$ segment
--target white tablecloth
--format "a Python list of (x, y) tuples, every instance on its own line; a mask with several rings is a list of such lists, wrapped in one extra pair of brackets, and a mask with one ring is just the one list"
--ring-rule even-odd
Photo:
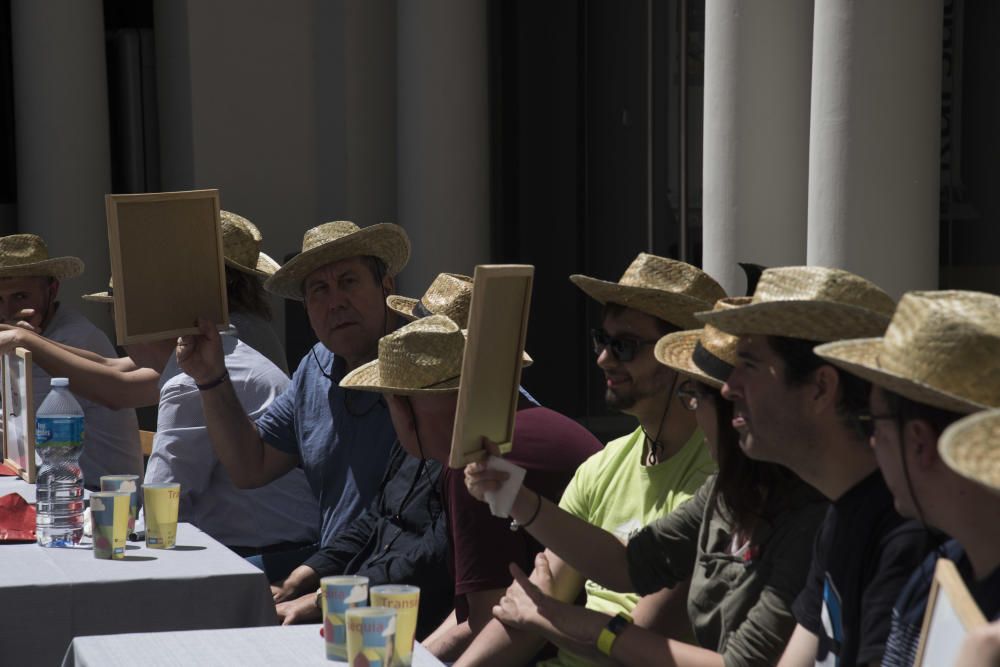
[(169, 550), (146, 549), (144, 543), (129, 543), (125, 561), (95, 560), (87, 538), (83, 546), (71, 549), (43, 548), (33, 544), (0, 544), (0, 642), (5, 652), (0, 661), (5, 665), (59, 665), (74, 636), (274, 625), (277, 621), (267, 581), (263, 573), (196, 528), (184, 523), (178, 525), (177, 549)]
[[(243, 667), (286, 665), (325, 667), (348, 664), (340, 661), (328, 661), (325, 657), (324, 641), (319, 634), (320, 624), (312, 625), (241, 629), (151, 633), (92, 637), (77, 637), (72, 643), (62, 663), (64, 667), (169, 667), (196, 665), (236, 665)], [(442, 667), (444, 666), (417, 643), (414, 653), (413, 667)]]

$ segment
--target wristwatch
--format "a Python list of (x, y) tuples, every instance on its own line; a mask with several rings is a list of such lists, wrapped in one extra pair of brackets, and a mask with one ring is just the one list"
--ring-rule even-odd
[(610, 657), (613, 645), (617, 638), (632, 621), (632, 617), (628, 614), (624, 612), (619, 612), (616, 616), (612, 617), (605, 627), (601, 631), (597, 639), (597, 648), (603, 654)]

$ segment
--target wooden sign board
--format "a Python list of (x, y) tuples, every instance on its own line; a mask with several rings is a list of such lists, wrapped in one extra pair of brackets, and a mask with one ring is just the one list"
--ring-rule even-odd
[(480, 441), (484, 436), (501, 445), (501, 452), (510, 451), (517, 405), (524, 347), (526, 336), (534, 267), (529, 265), (481, 265), (476, 267), (470, 307), (469, 325), (463, 361), (449, 465), (455, 469), (487, 457)]
[(937, 562), (922, 627), (920, 642), (915, 662), (915, 667), (935, 667), (941, 665), (954, 665), (962, 644), (969, 631), (987, 622), (967, 588), (954, 563), (941, 557)]
[(4, 463), (16, 471), (23, 480), (29, 483), (34, 483), (36, 479), (35, 440), (35, 420), (32, 388), (32, 365), (31, 352), (24, 348), (19, 347), (2, 355), (2, 390)]
[(112, 275), (116, 336), (119, 345), (166, 339), (197, 332), (196, 320), (200, 315), (224, 327), (229, 325), (221, 229), (219, 221), (219, 198), (217, 189), (182, 192), (121, 195), (106, 195), (106, 206)]

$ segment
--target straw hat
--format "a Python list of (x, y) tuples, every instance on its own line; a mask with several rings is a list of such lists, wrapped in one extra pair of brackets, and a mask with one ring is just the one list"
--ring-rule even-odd
[(882, 335), (896, 306), (893, 300), (882, 290), (868, 280), (846, 271), (822, 267), (798, 266), (767, 269), (763, 272), (750, 304), (726, 310), (698, 313), (698, 319), (734, 335), (761, 335), (780, 336), (820, 342)]
[[(736, 363), (736, 347), (739, 338), (707, 324), (703, 329), (671, 333), (661, 338), (654, 347), (654, 355), (659, 362), (679, 372), (720, 390)], [(750, 297), (735, 297), (717, 300), (714, 310), (723, 310), (741, 306), (750, 302)]]
[(380, 258), (386, 263), (388, 275), (394, 276), (406, 265), (410, 252), (410, 243), (406, 232), (399, 226), (389, 223), (381, 223), (362, 228), (349, 221), (336, 221), (322, 224), (307, 231), (304, 236), (301, 253), (290, 260), (265, 282), (265, 288), (270, 292), (289, 299), (303, 300), (302, 282), (313, 271), (325, 265), (347, 258), (370, 255)]
[(40, 237), (33, 234), (15, 234), (0, 237), (0, 278), (40, 276), (46, 276), (59, 279), (76, 277), (83, 273), (84, 263), (79, 258), (70, 256), (50, 258), (46, 242)]
[(348, 373), (340, 382), (340, 387), (404, 395), (439, 393), (457, 391), (463, 362), (465, 338), (459, 326), (445, 315), (434, 315), (413, 321), (380, 339), (378, 358)]
[(446, 315), (462, 328), (467, 328), (473, 284), (473, 278), (460, 274), (440, 273), (434, 280), (420, 300), (396, 295), (389, 295), (386, 300), (388, 307), (395, 312), (410, 321), (434, 314)]
[(641, 252), (630, 265), (617, 283), (577, 274), (570, 276), (570, 280), (589, 296), (602, 304), (614, 303), (643, 312), (685, 329), (695, 328), (701, 326), (694, 316), (695, 312), (708, 309), (718, 300), (727, 296), (721, 286), (707, 274), (693, 265)]
[(220, 219), (223, 241), (223, 248), (225, 264), (235, 269), (262, 278), (266, 278), (272, 275), (280, 268), (279, 264), (260, 250), (262, 237), (257, 227), (247, 219), (232, 212), (220, 210)]
[(90, 302), (107, 303), (113, 303), (113, 278), (110, 278), (108, 285), (108, 290), (105, 292), (100, 292), (85, 294), (81, 296), (82, 299)]
[(1000, 492), (1000, 410), (991, 410), (966, 417), (948, 426), (943, 433), (939, 441), (939, 451), (946, 464), (957, 473)]
[(816, 353), (833, 364), (872, 383), (917, 402), (960, 413), (966, 413), (1000, 405), (1000, 297), (984, 293), (964, 291), (908, 292), (903, 296), (884, 337), (835, 342), (817, 347)]

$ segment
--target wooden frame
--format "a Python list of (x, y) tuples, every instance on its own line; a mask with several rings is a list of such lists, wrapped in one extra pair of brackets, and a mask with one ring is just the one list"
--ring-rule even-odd
[(33, 401), (32, 358), (31, 351), (17, 346), (14, 351), (3, 354), (2, 365), (2, 390), (4, 463), (16, 471), (23, 480), (29, 483), (35, 483), (37, 473), (35, 455), (35, 418)]
[(474, 284), (470, 307), (469, 325), (459, 389), (449, 464), (454, 469), (487, 457), (480, 440), (484, 436), (501, 445), (501, 452), (510, 452), (526, 336), (534, 267), (529, 265), (480, 265), (475, 268)]
[(116, 338), (119, 345), (166, 339), (197, 332), (196, 317), (205, 317), (224, 327), (229, 324), (221, 228), (219, 221), (219, 197), (216, 190), (105, 196), (113, 287)]
[(922, 626), (920, 641), (914, 665), (918, 667), (931, 667), (954, 664), (966, 634), (972, 629), (988, 622), (968, 590), (954, 563), (947, 559), (942, 558), (937, 561)]

